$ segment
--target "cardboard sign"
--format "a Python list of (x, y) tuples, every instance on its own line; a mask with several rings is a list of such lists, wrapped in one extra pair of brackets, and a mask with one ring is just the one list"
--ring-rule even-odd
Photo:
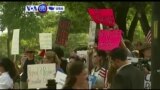
[(56, 65), (54, 64), (37, 64), (35, 65), (28, 65), (28, 81), (29, 79), (28, 83), (28, 87), (29, 89), (42, 88), (48, 88), (46, 86), (48, 78), (49, 79), (54, 79), (55, 77), (56, 69)]
[(115, 25), (115, 21), (114, 14), (112, 9), (95, 9), (91, 8), (87, 10), (89, 11), (88, 12), (92, 19), (94, 21), (98, 24), (102, 23), (103, 25), (110, 26), (114, 26)]
[(120, 35), (122, 35), (122, 31), (120, 30), (99, 30), (98, 37), (98, 49), (101, 50), (110, 51), (115, 48), (119, 47), (119, 45), (121, 41), (122, 36)]
[(12, 43), (11, 54), (14, 55), (19, 54), (19, 35), (20, 29), (14, 29), (13, 34)]
[(55, 79), (57, 83), (57, 89), (62, 89), (65, 83), (67, 75), (61, 72), (57, 71)]
[(96, 27), (96, 23), (94, 21), (90, 21), (89, 34), (89, 38), (88, 45), (94, 45), (95, 39)]
[(40, 33), (39, 35), (40, 49), (52, 49), (52, 33)]
[(65, 18), (60, 18), (58, 29), (56, 38), (56, 42), (54, 43), (64, 46), (66, 46), (66, 43), (68, 40), (69, 31), (71, 22), (69, 22), (71, 21)]

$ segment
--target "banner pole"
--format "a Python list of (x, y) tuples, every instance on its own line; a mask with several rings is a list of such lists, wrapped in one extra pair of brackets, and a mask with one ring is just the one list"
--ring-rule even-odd
[(100, 22), (100, 29), (103, 30), (103, 26)]

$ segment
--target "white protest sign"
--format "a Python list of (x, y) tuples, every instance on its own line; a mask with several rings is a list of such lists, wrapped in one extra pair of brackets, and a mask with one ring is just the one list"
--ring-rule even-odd
[(39, 35), (40, 49), (52, 49), (52, 33), (40, 33)]
[(82, 51), (78, 51), (76, 52), (79, 57), (84, 58), (86, 59), (87, 57), (87, 50), (80, 50)]
[(131, 60), (131, 62), (136, 63), (138, 62), (138, 58), (132, 57), (127, 57), (127, 60)]
[(14, 55), (19, 54), (19, 35), (20, 29), (14, 29), (13, 32), (12, 43), (11, 54)]
[(46, 83), (47, 85), (47, 80), (50, 79), (54, 79), (55, 77), (56, 69), (56, 65), (54, 64), (38, 64), (34, 65), (28, 65), (28, 81), (29, 79), (28, 83), (28, 87), (29, 89), (42, 88), (47, 88)]
[(147, 74), (146, 78), (145, 76), (144, 85), (144, 89), (151, 89), (151, 81), (150, 77), (151, 79), (151, 74)]
[(89, 40), (88, 45), (93, 45), (95, 40), (95, 36), (96, 28), (96, 23), (94, 21), (90, 21), (89, 34)]
[(67, 75), (61, 72), (57, 71), (55, 79), (57, 83), (57, 89), (62, 89), (65, 83)]

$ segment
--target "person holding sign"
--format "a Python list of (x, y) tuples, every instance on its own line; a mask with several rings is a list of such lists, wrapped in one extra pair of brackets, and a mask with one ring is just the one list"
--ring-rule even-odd
[(107, 61), (106, 57), (107, 59), (107, 55), (105, 51), (99, 50), (95, 50), (97, 51), (93, 53), (93, 60), (92, 58), (93, 62), (92, 60), (94, 67), (92, 70), (91, 75), (95, 76), (96, 77), (96, 81), (94, 85), (92, 85), (92, 88), (96, 89), (95, 88), (101, 89), (104, 88), (105, 84), (105, 81), (107, 69), (108, 66), (106, 62)]
[(57, 55), (61, 62), (60, 67), (63, 69), (64, 73), (67, 73), (66, 69), (67, 65), (67, 61), (64, 57), (64, 52), (62, 48), (57, 46), (53, 48), (54, 51)]
[(27, 72), (28, 71), (27, 68), (28, 65), (35, 64), (34, 57), (34, 50), (29, 48), (30, 49), (25, 50), (27, 51), (25, 52), (27, 57), (22, 68), (23, 68), (23, 72), (21, 78), (20, 88), (23, 89), (27, 89), (28, 88), (27, 79), (28, 79)]
[(56, 71), (64, 72), (62, 68), (60, 66), (61, 61), (60, 60), (55, 52), (51, 51), (46, 51), (45, 57), (44, 58), (43, 63), (47, 64), (48, 63), (55, 63), (56, 65)]
[(63, 89), (88, 89), (88, 71), (87, 67), (84, 63), (80, 61), (75, 61), (77, 62), (73, 62), (73, 65), (72, 63), (69, 69), (68, 75), (66, 79), (65, 85), (64, 85)]
[(17, 71), (13, 62), (8, 58), (4, 58), (0, 59), (0, 89), (13, 89), (13, 85), (15, 80), (17, 76)]

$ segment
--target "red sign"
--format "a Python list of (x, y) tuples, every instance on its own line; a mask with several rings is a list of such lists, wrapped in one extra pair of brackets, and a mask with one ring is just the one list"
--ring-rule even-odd
[(54, 43), (64, 46), (66, 46), (66, 42), (68, 41), (68, 38), (70, 26), (70, 20), (64, 18), (60, 18), (58, 29), (56, 40), (56, 42)]
[(115, 48), (119, 47), (120, 41), (121, 43), (122, 35), (122, 31), (120, 30), (100, 30), (98, 34), (98, 49), (108, 51), (110, 51)]
[(98, 24), (100, 24), (100, 23), (107, 26), (114, 26), (115, 25), (115, 21), (114, 14), (112, 9), (94, 9), (90, 8), (89, 10), (88, 8), (88, 13), (89, 13), (93, 21), (94, 21)]

